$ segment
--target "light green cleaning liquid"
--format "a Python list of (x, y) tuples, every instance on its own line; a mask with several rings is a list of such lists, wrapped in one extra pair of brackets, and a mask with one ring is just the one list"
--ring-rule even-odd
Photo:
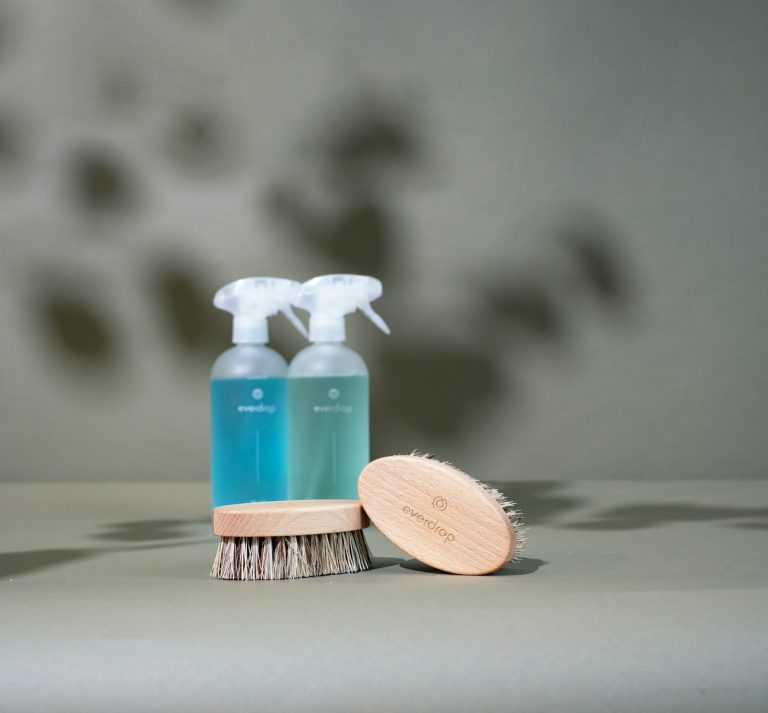
[(369, 459), (369, 381), (367, 376), (324, 376), (320, 377), (294, 377), (288, 379), (288, 399), (289, 487), (290, 497), (296, 499), (357, 499), (357, 478)]

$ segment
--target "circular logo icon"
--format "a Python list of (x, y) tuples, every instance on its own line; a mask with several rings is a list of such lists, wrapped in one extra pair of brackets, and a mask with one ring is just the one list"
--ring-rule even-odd
[(263, 397), (263, 393), (262, 389), (258, 388), (254, 388), (252, 392), (252, 397), (256, 400), (261, 400)]
[(448, 505), (447, 500), (441, 496), (437, 496), (433, 499), (432, 504), (435, 509), (439, 511), (445, 511)]
[(340, 393), (339, 389), (335, 388), (331, 388), (328, 392), (328, 397), (333, 400), (339, 399)]

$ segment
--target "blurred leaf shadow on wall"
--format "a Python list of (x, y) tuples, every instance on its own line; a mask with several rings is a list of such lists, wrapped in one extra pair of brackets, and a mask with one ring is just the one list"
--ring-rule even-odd
[(4, 60), (6, 56), (12, 48), (14, 43), (20, 34), (16, 16), (14, 13), (15, 8), (9, 7), (5, 2), (0, 7), (0, 61)]
[[(421, 275), (430, 265), (412, 264), (409, 242), (420, 238), (410, 224), (404, 200), (415, 179), (432, 169), (435, 153), (416, 102), (366, 86), (328, 115), (320, 115), (300, 160), (286, 162), (286, 174), (277, 177), (261, 202), (286, 245), (306, 259), (313, 272), (358, 272), (382, 278), (388, 299), (381, 309), (394, 328), (391, 337), (368, 341), (365, 357), (373, 367), (373, 453), (406, 452), (414, 448), (433, 450), (450, 459), (462, 453), (470, 434), (495, 418), (501, 405), (513, 417), (522, 410), (527, 389), (526, 366), (547, 350), (567, 358), (573, 348), (582, 305), (622, 322), (636, 298), (634, 283), (619, 233), (590, 205), (556, 213), (528, 259), (517, 258), (500, 243), (497, 255), (477, 254), (488, 262), (463, 267), (465, 292), (464, 337), (452, 337), (440, 328), (446, 312), (426, 320), (413, 308), (420, 295)], [(135, 280), (146, 287), (148, 313), (179, 357), (207, 371), (216, 355), (229, 346), (231, 321), (212, 307), (211, 300), (216, 287), (210, 264), (180, 241), (166, 250), (144, 256), (144, 268)], [(142, 207), (143, 178), (117, 149), (95, 144), (73, 146), (63, 167), (71, 205), (84, 216), (114, 219), (136, 215)], [(117, 367), (119, 326), (99, 304), (78, 292), (55, 289), (44, 292), (37, 304), (39, 322), (52, 345), (86, 372), (92, 366)], [(166, 126), (164, 159), (179, 172), (216, 182), (238, 148), (226, 134), (224, 118), (198, 106), (171, 118)], [(254, 247), (254, 265), (270, 270)], [(280, 350), (283, 342), (279, 327), (273, 345)]]
[[(228, 346), (231, 326), (226, 317), (212, 308), (212, 296), (217, 286), (209, 264), (181, 241), (172, 242), (162, 238), (157, 241), (163, 248), (144, 256), (144, 269), (135, 274), (134, 281), (145, 289), (147, 314), (170, 346), (186, 362), (208, 370), (214, 357)], [(69, 148), (59, 168), (61, 176), (60, 184), (71, 208), (77, 216), (92, 222), (94, 235), (127, 241), (126, 231), (112, 231), (112, 226), (124, 223), (133, 229), (139, 225), (149, 178), (137, 168), (152, 165), (141, 155), (127, 157), (122, 149), (100, 141), (84, 141)], [(163, 148), (160, 155), (179, 175), (213, 184), (221, 179), (247, 155), (238, 143), (242, 137), (222, 109), (213, 102), (198, 103), (174, 105), (164, 109), (165, 121), (158, 122), (159, 134), (147, 149)], [(79, 289), (48, 292), (41, 302), (43, 332), (52, 346), (85, 374), (96, 362), (105, 367), (116, 367), (114, 335), (120, 328), (92, 295)], [(138, 75), (126, 66), (117, 71), (107, 68), (95, 93), (101, 109), (108, 108), (111, 114), (132, 113), (149, 99)], [(2, 124), (0, 120), (0, 150), (2, 146)]]
[(192, 105), (177, 108), (173, 111), (169, 119), (164, 138), (165, 148), (169, 160), (183, 173), (189, 176), (217, 179), (239, 164), (238, 139), (236, 128), (216, 106)]
[(107, 219), (112, 219), (130, 214), (140, 207), (141, 199), (138, 179), (134, 174), (125, 158), (112, 147), (100, 145), (85, 145), (72, 150), (66, 162), (64, 173), (65, 188), (76, 210), (84, 217)]
[[(419, 131), (406, 107), (366, 88), (343, 111), (335, 113), (319, 127), (316, 138), (310, 142), (309, 156), (311, 179), (318, 183), (315, 187), (309, 182), (278, 182), (273, 185), (266, 200), (266, 207), (276, 226), (299, 250), (306, 250), (327, 262), (330, 269), (340, 272), (371, 274), (380, 278), (396, 276), (402, 268), (401, 242), (403, 229), (393, 195), (393, 183), (421, 166), (425, 159), (419, 136)], [(320, 188), (320, 201), (314, 200), (313, 190)]]
[(70, 363), (80, 366), (85, 371), (112, 369), (118, 366), (121, 356), (119, 331), (110, 312), (98, 298), (99, 290), (98, 286), (86, 293), (79, 286), (82, 282), (82, 275), (77, 280), (77, 284), (73, 284), (75, 277), (47, 270), (32, 282), (41, 286), (34, 294), (32, 305), (34, 321), (48, 338), (49, 343), (56, 348), (57, 355), (65, 358)]
[[(276, 181), (266, 197), (266, 209), (289, 244), (322, 260), (329, 272), (347, 271), (371, 274), (383, 280), (388, 301), (383, 311), (394, 328), (391, 337), (375, 341), (374, 353), (365, 354), (376, 366), (376, 378), (372, 380), (374, 415), (373, 454), (439, 447), (445, 455), (460, 451), (468, 426), (485, 423), (503, 401), (513, 412), (520, 406), (525, 364), (545, 348), (568, 355), (576, 323), (572, 314), (586, 300), (618, 317), (625, 315), (634, 298), (628, 268), (617, 233), (598, 212), (586, 206), (560, 213), (542, 240), (543, 248), (524, 265), (501, 252), (475, 281), (466, 281), (467, 304), (475, 304), (475, 312), (466, 316), (468, 338), (462, 341), (447, 337), (439, 328), (440, 314), (429, 320), (433, 327), (417, 321), (411, 304), (397, 295), (417, 295), (420, 265), (406, 265), (406, 240), (413, 239), (401, 207), (409, 176), (428, 168), (430, 156), (416, 109), (368, 88), (342, 110), (317, 123), (319, 127), (301, 163), (300, 179)], [(399, 313), (391, 315), (392, 305), (399, 305)]]
[(20, 113), (17, 108), (2, 105), (0, 109), (0, 168), (3, 172), (16, 170), (23, 167), (31, 151), (31, 126), (33, 122), (31, 118)]
[(144, 272), (149, 304), (171, 344), (188, 359), (192, 359), (207, 370), (215, 357), (230, 341), (231, 327), (212, 306), (213, 287), (204, 264), (172, 255), (155, 257), (148, 262), (147, 268)]

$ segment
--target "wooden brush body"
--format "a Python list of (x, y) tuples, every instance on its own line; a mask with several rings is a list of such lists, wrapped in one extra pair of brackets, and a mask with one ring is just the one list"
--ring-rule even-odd
[(379, 530), (398, 547), (413, 557), (435, 568), (456, 574), (479, 575), (490, 573), (500, 568), (515, 556), (517, 549), (517, 530), (520, 514), (504, 505), (514, 505), (501, 494), (450, 465), (427, 457), (415, 455), (399, 455), (381, 458), (370, 463), (362, 471), (358, 485), (360, 499), (369, 517)]
[(293, 501), (266, 502), (221, 506), (212, 511), (213, 532), (221, 538), (211, 573), (214, 578), (234, 580), (265, 580), (288, 579), (357, 572), (370, 569), (371, 558), (362, 530), (370, 523), (358, 500), (298, 500)]

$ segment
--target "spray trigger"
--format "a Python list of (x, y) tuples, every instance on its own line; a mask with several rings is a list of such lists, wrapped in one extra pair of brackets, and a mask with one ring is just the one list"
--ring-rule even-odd
[(308, 333), (306, 328), (304, 325), (294, 312), (290, 304), (289, 304), (281, 308), (281, 311), (295, 328), (300, 332), (303, 337), (308, 338)]
[(216, 307), (233, 315), (233, 342), (237, 344), (263, 344), (268, 342), (268, 318), (279, 311), (283, 312), (297, 330), (306, 337), (308, 332), (292, 310), (290, 303), (300, 286), (298, 282), (281, 278), (263, 277), (251, 277), (234, 281), (221, 288), (214, 297), (213, 303)]
[(343, 342), (345, 338), (345, 317), (358, 309), (364, 313), (373, 324), (386, 334), (391, 333), (388, 324), (371, 308), (371, 302), (381, 297), (383, 288), (379, 280), (370, 276), (347, 274), (330, 274), (313, 278), (302, 284), (292, 299), (292, 305), (310, 312), (309, 331), (309, 339), (313, 342)]
[(382, 317), (374, 311), (370, 304), (360, 306), (360, 309), (382, 332), (388, 335), (392, 332)]

